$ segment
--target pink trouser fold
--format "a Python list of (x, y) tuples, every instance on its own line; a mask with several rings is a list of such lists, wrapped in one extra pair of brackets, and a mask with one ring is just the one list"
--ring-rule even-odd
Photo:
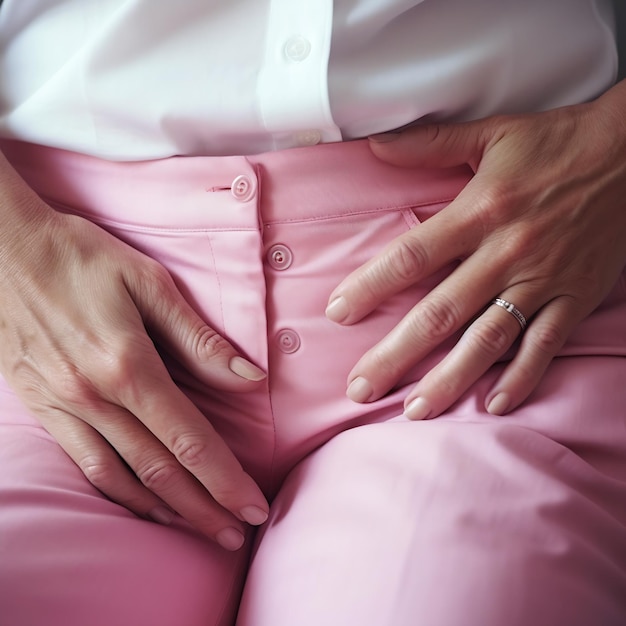
[(326, 145), (246, 157), (185, 157), (138, 163), (113, 163), (58, 150), (5, 141), (0, 147), (29, 184), (57, 210), (82, 215), (163, 264), (198, 314), (268, 373), (267, 386), (254, 394), (231, 394), (204, 388), (175, 361), (166, 362), (173, 378), (209, 419), (271, 500), (271, 516), (247, 550), (229, 554), (177, 521), (169, 528), (137, 518), (96, 491), (4, 382), (0, 382), (0, 624), (8, 626), (214, 626), (479, 626), (623, 626), (626, 620), (626, 278), (624, 274), (604, 303), (579, 325), (529, 401), (507, 417), (493, 417), (484, 411), (484, 398), (505, 363), (495, 364), (443, 417), (413, 424), (401, 416), (406, 392), (457, 340), (453, 337), (407, 374), (384, 399), (360, 406), (345, 398), (346, 376), (361, 355), (393, 327), (451, 268), (394, 297), (357, 325), (345, 328), (326, 321), (324, 311), (330, 292), (348, 274), (400, 234), (419, 225), (452, 200), (470, 178), (467, 170), (399, 170), (375, 160), (365, 142)]

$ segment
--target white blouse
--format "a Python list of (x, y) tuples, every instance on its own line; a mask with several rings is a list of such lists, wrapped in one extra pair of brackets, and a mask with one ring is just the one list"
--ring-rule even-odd
[(468, 120), (495, 113), (537, 110), (588, 100), (605, 90), (616, 78), (617, 60), (610, 0), (269, 0), (4, 0), (0, 9), (0, 136), (17, 138), (117, 160), (134, 160), (182, 154), (243, 154), (360, 137), (405, 125), (418, 120)]

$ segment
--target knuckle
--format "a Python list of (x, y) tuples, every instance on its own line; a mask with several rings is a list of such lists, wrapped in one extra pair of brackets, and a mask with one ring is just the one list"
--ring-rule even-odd
[(175, 284), (168, 270), (160, 262), (143, 256), (140, 261), (132, 270), (132, 274), (129, 279), (132, 286), (131, 290), (135, 301), (143, 311), (148, 320), (156, 318), (160, 315), (166, 317), (176, 309), (178, 294)]
[(508, 195), (506, 190), (499, 186), (497, 182), (491, 182), (490, 185), (482, 187), (475, 201), (474, 212), (480, 219), (486, 232), (490, 232), (504, 221), (504, 208), (509, 201)]
[(66, 403), (71, 406), (88, 408), (92, 408), (96, 403), (96, 396), (94, 388), (90, 381), (80, 373), (76, 367), (68, 363), (65, 363), (58, 366), (52, 382), (52, 388), (56, 390), (57, 395)]
[(513, 338), (504, 326), (496, 320), (492, 319), (482, 319), (482, 318), (473, 323), (466, 335), (466, 341), (473, 347), (485, 355), (494, 356), (499, 355), (506, 351), (512, 342)]
[(115, 483), (115, 475), (116, 473), (113, 460), (104, 455), (92, 454), (81, 459), (78, 463), (80, 469), (90, 483), (105, 494)]
[(177, 460), (183, 465), (191, 470), (203, 464), (209, 456), (207, 442), (201, 437), (195, 434), (184, 433), (175, 437), (170, 448)]
[(395, 276), (403, 283), (408, 283), (422, 275), (428, 266), (428, 257), (425, 248), (417, 242), (405, 239), (400, 239), (390, 250), (386, 259), (385, 276)]
[(503, 263), (509, 265), (519, 264), (520, 259), (528, 258), (536, 248), (540, 238), (534, 228), (527, 225), (516, 225), (516, 229), (507, 229), (506, 234), (499, 242), (499, 250)]
[(113, 340), (106, 351), (101, 354), (101, 359), (98, 364), (98, 382), (103, 388), (119, 397), (123, 391), (133, 386), (138, 373), (145, 370), (145, 361), (142, 357), (146, 353), (137, 338), (125, 333)]
[(520, 205), (525, 206), (526, 202), (521, 199), (519, 190), (514, 187), (508, 187), (496, 181), (490, 181), (489, 186), (482, 186), (476, 198), (472, 212), (472, 216), (478, 219), (483, 231), (483, 239), (488, 238), (492, 233), (497, 232), (511, 223), (512, 218), (515, 218), (516, 229), (505, 228), (507, 234), (499, 242), (502, 248), (515, 247), (516, 240), (527, 241), (532, 225), (528, 222), (522, 223), (519, 219)]
[(118, 399), (136, 390), (140, 374), (146, 371), (146, 350), (129, 332), (110, 339), (109, 344), (100, 350), (97, 358), (83, 362), (79, 365), (67, 362), (57, 364), (51, 376), (50, 385), (60, 399), (69, 405), (89, 409), (96, 409), (100, 404), (103, 397)]
[(178, 481), (180, 477), (180, 468), (173, 460), (165, 459), (158, 459), (139, 467), (136, 471), (136, 475), (143, 485), (151, 491), (156, 493), (170, 490)]
[(113, 391), (114, 390), (118, 391), (124, 386), (125, 382), (129, 380), (130, 368), (125, 360), (119, 356), (115, 355), (105, 359), (99, 369), (99, 381), (102, 388)]
[(415, 324), (419, 324), (418, 330), (420, 334), (425, 335), (430, 339), (435, 339), (444, 338), (448, 336), (461, 325), (461, 312), (456, 304), (449, 299), (438, 296), (439, 297), (425, 300), (420, 304), (419, 316), (415, 320)]
[(227, 340), (222, 337), (219, 333), (204, 324), (201, 328), (196, 331), (193, 342), (195, 353), (204, 358), (209, 358), (218, 357), (227, 354), (233, 350)]
[(550, 357), (555, 355), (565, 342), (566, 338), (562, 330), (554, 324), (543, 323), (537, 327), (532, 327), (532, 333), (528, 333), (527, 337), (533, 346), (535, 350)]
[(174, 285), (171, 276), (164, 266), (156, 260), (149, 258), (145, 258), (139, 268), (139, 275), (142, 287), (150, 290), (153, 296), (158, 300), (170, 293)]

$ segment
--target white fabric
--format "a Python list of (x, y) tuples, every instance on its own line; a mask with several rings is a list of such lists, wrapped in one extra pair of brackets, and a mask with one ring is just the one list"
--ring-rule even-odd
[(179, 154), (243, 154), (363, 136), (425, 119), (465, 120), (500, 112), (536, 110), (590, 99), (605, 90), (616, 77), (617, 61), (609, 0), (264, 0), (4, 0), (0, 13), (0, 136), (17, 138), (117, 160), (156, 158)]

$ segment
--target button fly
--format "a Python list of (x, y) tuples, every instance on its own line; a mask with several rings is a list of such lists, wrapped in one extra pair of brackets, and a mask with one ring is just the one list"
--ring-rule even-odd
[(277, 341), (278, 347), (284, 354), (291, 354), (297, 351), (300, 347), (301, 343), (300, 338), (296, 332), (290, 329), (283, 329), (277, 333)]
[(256, 187), (253, 181), (247, 176), (241, 175), (236, 177), (231, 186), (231, 194), (239, 201), (244, 202), (248, 201), (254, 197), (256, 192)]
[(282, 244), (275, 244), (268, 249), (267, 257), (269, 265), (274, 269), (278, 271), (282, 271), (287, 269), (291, 266), (293, 259), (293, 255), (290, 249), (286, 246)]

